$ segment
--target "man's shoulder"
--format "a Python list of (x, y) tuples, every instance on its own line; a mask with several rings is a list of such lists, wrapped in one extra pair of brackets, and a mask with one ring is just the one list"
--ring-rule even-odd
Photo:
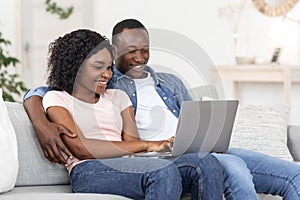
[(175, 82), (180, 81), (180, 78), (177, 76), (173, 74), (165, 72), (156, 72), (157, 77), (165, 81), (173, 81), (171, 82), (177, 81)]
[(171, 73), (163, 72), (156, 72), (157, 77), (158, 76), (167, 77), (174, 77), (179, 78), (177, 76)]

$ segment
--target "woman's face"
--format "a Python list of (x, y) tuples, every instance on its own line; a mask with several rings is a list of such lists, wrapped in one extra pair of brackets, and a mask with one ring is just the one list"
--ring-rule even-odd
[(109, 81), (112, 76), (112, 58), (110, 52), (105, 48), (99, 51), (95, 54), (94, 54), (89, 58), (84, 61), (82, 68), (78, 77), (76, 86), (75, 87), (75, 93), (78, 95), (86, 95), (91, 94), (95, 96), (95, 93), (100, 94), (105, 92), (107, 86), (107, 82)]

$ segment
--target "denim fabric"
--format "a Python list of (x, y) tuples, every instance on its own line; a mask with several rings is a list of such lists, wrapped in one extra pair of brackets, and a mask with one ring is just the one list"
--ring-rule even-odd
[[(176, 76), (171, 74), (165, 73), (156, 73), (148, 65), (145, 69), (145, 71), (149, 72), (155, 83), (155, 88), (157, 92), (172, 113), (177, 117), (179, 116), (180, 108), (183, 101), (188, 101), (192, 99), (182, 81)], [(108, 88), (120, 89), (126, 92), (133, 104), (134, 113), (136, 114), (137, 103), (137, 96), (135, 82), (129, 77), (125, 75), (118, 71), (116, 67), (113, 67), (113, 75), (112, 79), (108, 82)]]
[[(261, 193), (276, 195), (282, 196), (284, 200), (300, 200), (300, 166), (292, 162), (283, 160), (263, 154), (255, 152), (242, 149), (233, 148), (228, 151), (229, 155), (238, 157), (242, 160), (245, 164), (238, 164), (238, 165), (234, 167), (230, 167), (228, 173), (233, 174), (238, 172), (240, 175), (230, 182), (242, 185), (244, 185), (246, 181), (239, 179), (241, 178), (246, 178), (242, 174), (247, 174), (251, 173), (256, 192)], [(242, 194), (233, 194), (241, 187), (233, 187), (231, 193), (232, 199), (251, 199), (246, 197)], [(250, 188), (244, 188), (245, 191), (252, 190), (249, 184), (246, 186)], [(246, 163), (247, 167), (248, 168), (244, 168)], [(230, 162), (230, 159), (225, 162)]]
[(49, 91), (49, 88), (45, 86), (41, 86), (35, 89), (31, 89), (26, 92), (23, 97), (23, 102), (24, 104), (25, 100), (33, 96), (39, 96), (43, 98), (45, 94)]
[(163, 159), (149, 158), (122, 158), (95, 160), (85, 161), (74, 168), (71, 172), (70, 178), (71, 186), (74, 192), (89, 193), (107, 193), (120, 195), (135, 199), (179, 199), (181, 194), (191, 193), (192, 200), (222, 200), (223, 188), (223, 170), (218, 160), (210, 154), (201, 154), (193, 153), (191, 154), (185, 154), (179, 157)]
[(153, 158), (115, 158), (113, 159), (90, 160), (79, 164), (72, 169), (70, 176), (71, 185), (73, 192), (88, 193), (96, 193), (121, 195), (133, 199), (160, 200), (172, 199), (176, 200), (179, 199), (182, 191), (181, 180), (178, 170), (174, 164), (166, 160)]
[(228, 154), (221, 154), (213, 153), (213, 157), (214, 155), (219, 161), (223, 167), (224, 169), (224, 195), (226, 199), (227, 200), (238, 200), (242, 199), (253, 200), (258, 200), (258, 197), (252, 180), (253, 178), (250, 171), (247, 167), (246, 163), (240, 158), (236, 156)]
[(196, 199), (207, 200), (223, 200), (223, 184), (224, 180), (223, 173), (223, 169), (219, 162), (215, 157), (210, 154), (205, 153), (201, 154), (195, 153), (191, 153), (189, 154), (185, 154), (178, 157), (169, 159), (171, 161), (172, 159), (179, 170), (181, 176), (182, 182), (183, 194), (191, 193), (191, 199), (196, 200)]

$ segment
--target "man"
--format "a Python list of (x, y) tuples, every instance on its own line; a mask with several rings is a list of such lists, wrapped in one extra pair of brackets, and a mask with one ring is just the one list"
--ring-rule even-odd
[[(129, 19), (118, 23), (113, 30), (113, 36), (112, 43), (115, 50), (116, 64), (114, 70), (114, 75), (111, 81), (110, 87), (114, 88), (118, 88), (126, 92), (129, 96), (133, 104), (136, 119), (141, 139), (157, 140), (161, 139), (165, 139), (175, 134), (178, 117), (182, 101), (191, 100), (191, 98), (182, 82), (176, 76), (166, 73), (155, 73), (153, 69), (146, 65), (149, 58), (149, 36), (146, 28), (138, 21), (133, 19)], [(221, 163), (224, 168), (225, 177), (224, 188), (224, 192), (226, 199), (248, 199), (246, 200), (258, 199), (256, 192), (279, 195), (284, 197), (284, 199), (300, 199), (300, 167), (295, 164), (265, 155), (249, 151), (238, 149), (230, 149), (227, 154), (214, 154)], [(165, 116), (164, 125), (159, 120), (155, 125), (155, 117), (151, 116)], [(292, 169), (290, 172), (286, 169)], [(280, 177), (286, 177), (286, 180)]]
[[(186, 154), (170, 160), (177, 166), (180, 176), (181, 174), (183, 194), (191, 193), (192, 199), (211, 199), (213, 200), (222, 199), (223, 189), (223, 169), (217, 159), (210, 154), (204, 154), (200, 156), (197, 152), (193, 154)], [(70, 152), (60, 140), (59, 135), (63, 133), (71, 137), (76, 137), (63, 127), (52, 123), (48, 121), (41, 106), (41, 98), (48, 89), (49, 88), (44, 87), (37, 88), (39, 89), (29, 91), (24, 98), (24, 105), (29, 116), (34, 125), (39, 141), (46, 157), (53, 162), (65, 163), (65, 161), (60, 154), (60, 150), (69, 156), (72, 156)], [(136, 36), (128, 34), (128, 38), (124, 38), (124, 40), (131, 39)], [(149, 45), (145, 48), (145, 53), (148, 51)], [(140, 41), (138, 37), (136, 41)]]

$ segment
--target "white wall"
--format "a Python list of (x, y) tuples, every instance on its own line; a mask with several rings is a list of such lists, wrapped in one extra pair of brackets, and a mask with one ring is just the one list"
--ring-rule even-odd
[[(224, 17), (220, 17), (218, 13), (220, 8), (229, 4), (233, 4), (241, 1), (235, 0), (209, 0), (211, 1), (197, 0), (182, 1), (178, 0), (154, 0), (150, 1), (132, 0), (103, 0), (95, 2), (96, 17), (95, 25), (96, 29), (105, 34), (110, 36), (113, 25), (124, 18), (136, 18), (143, 22), (149, 28), (155, 28), (168, 29), (183, 34), (201, 46), (215, 65), (235, 63), (233, 41), (232, 37), (233, 29), (233, 22)], [(295, 23), (285, 20), (280, 17), (273, 18), (265, 16), (257, 11), (250, 0), (249, 0), (241, 16), (238, 28), (238, 32), (237, 55), (246, 56), (255, 56), (260, 63), (266, 63), (270, 61), (274, 47), (277, 45), (283, 45), (283, 50), (280, 59), (281, 63), (286, 64), (299, 65), (299, 26)], [(279, 84), (241, 84), (241, 104), (276, 104), (283, 103), (282, 92), (282, 86)], [(178, 71), (189, 81), (188, 73), (182, 69), (188, 68), (175, 57), (168, 55), (162, 55), (158, 52), (153, 51), (149, 62), (155, 64), (159, 63), (164, 65), (171, 66)], [(300, 107), (298, 102), (300, 101), (299, 84), (294, 84), (292, 91), (291, 123), (296, 124), (300, 124)], [(233, 98), (232, 86), (231, 82), (224, 82), (226, 98)], [(292, 12), (299, 13), (300, 5), (297, 5)], [(196, 85), (195, 79), (190, 85)]]
[[(178, 0), (109, 0), (93, 0), (94, 9), (90, 12), (94, 15), (93, 27), (98, 31), (110, 37), (113, 25), (119, 21), (126, 18), (136, 18), (141, 21), (150, 29), (167, 29), (184, 35), (189, 42), (193, 42), (198, 45), (207, 55), (207, 65), (210, 61), (216, 65), (235, 64), (233, 42), (232, 36), (233, 30), (233, 22), (224, 17), (219, 17), (219, 8), (228, 4), (233, 4), (241, 0), (190, 0), (186, 1)], [(244, 56), (255, 56), (259, 62), (268, 62), (271, 58), (273, 48), (279, 43), (284, 47), (279, 61), (284, 64), (299, 64), (299, 26), (295, 23), (287, 21), (283, 22), (282, 18), (272, 18), (265, 16), (257, 11), (252, 4), (251, 0), (248, 0), (244, 11), (241, 16), (238, 28), (238, 33), (237, 54)], [(282, 86), (278, 84), (242, 84), (241, 89), (241, 104), (268, 104), (283, 103), (282, 98)], [(179, 55), (168, 52), (163, 52), (156, 50), (152, 50), (151, 55), (150, 64), (171, 67), (179, 73), (189, 85), (196, 85), (203, 82), (203, 76), (198, 79), (194, 77), (195, 73), (189, 73), (194, 69), (189, 68), (189, 63)], [(16, 14), (14, 6), (18, 0), (0, 0), (0, 22), (4, 25), (0, 25), (1, 30), (14, 42), (16, 35), (15, 18)], [(300, 124), (300, 107), (299, 103), (300, 95), (299, 89), (300, 85), (296, 83), (292, 90), (292, 102), (291, 123)], [(232, 98), (232, 86), (230, 82), (224, 82), (226, 98)], [(292, 12), (295, 14), (300, 13), (300, 2)], [(174, 41), (176, 47), (176, 39), (174, 35), (166, 40)], [(274, 42), (274, 38), (281, 38)]]
[(4, 0), (0, 0), (0, 32), (2, 33), (2, 37), (11, 41), (12, 45), (8, 49), (11, 56), (17, 56), (17, 29), (16, 20), (17, 22), (16, 13), (17, 1), (15, 0), (8, 1)]

